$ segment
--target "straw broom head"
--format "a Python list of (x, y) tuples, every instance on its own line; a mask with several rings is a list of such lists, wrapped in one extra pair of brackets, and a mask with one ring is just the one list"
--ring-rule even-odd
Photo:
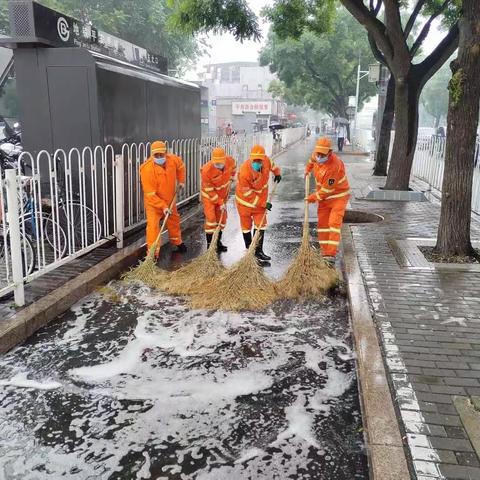
[(162, 288), (165, 292), (176, 295), (187, 295), (202, 291), (204, 284), (210, 282), (224, 272), (225, 268), (220, 261), (217, 254), (216, 247), (219, 236), (219, 232), (216, 231), (213, 237), (212, 242), (208, 250), (188, 264), (175, 271), (171, 272), (167, 282), (162, 284)]
[[(305, 207), (303, 231), (302, 243), (293, 262), (287, 270), (282, 280), (276, 284), (280, 297), (292, 299), (302, 299), (317, 298), (324, 295), (338, 284), (339, 278), (336, 270), (328, 265), (323, 258), (320, 251), (314, 248), (310, 244), (310, 239), (308, 209), (308, 203), (305, 203)], [(305, 196), (307, 197), (309, 193), (309, 175), (305, 180)]]
[[(186, 265), (171, 273), (168, 283), (163, 285), (163, 289), (168, 293), (176, 295), (187, 295), (196, 292), (201, 292), (205, 282), (209, 282), (224, 272), (226, 270), (218, 258), (217, 245), (219, 240), (221, 229), (221, 224), (223, 224), (226, 217), (222, 211), (221, 220), (216, 228), (209, 247), (206, 252)], [(228, 199), (233, 179), (230, 180), (227, 188), (226, 197)]]
[[(260, 236), (260, 230), (258, 229), (246, 254), (242, 259), (229, 269), (204, 284), (202, 288), (192, 292), (190, 304), (193, 308), (232, 311), (260, 311), (265, 309), (277, 299), (277, 293), (274, 284), (265, 275), (263, 270), (258, 264), (255, 254)], [(275, 190), (275, 185), (270, 195), (270, 200)], [(264, 220), (267, 215), (265, 210)]]
[[(156, 258), (159, 255), (161, 247), (161, 237), (164, 232), (170, 213), (167, 213), (164, 218), (160, 231), (155, 241), (150, 248), (145, 259), (139, 263), (136, 267), (126, 272), (121, 278), (126, 281), (139, 281), (153, 287), (163, 275), (167, 275), (167, 272), (160, 269), (156, 264)], [(174, 196), (169, 206), (169, 210), (170, 212), (175, 203), (179, 187), (177, 186)]]
[(254, 250), (249, 250), (245, 256), (235, 265), (210, 281), (205, 283), (201, 291), (195, 291), (191, 297), (190, 304), (193, 308), (232, 311), (260, 311), (265, 309), (276, 300), (277, 296), (274, 284), (266, 277), (262, 269), (258, 264), (254, 254)]

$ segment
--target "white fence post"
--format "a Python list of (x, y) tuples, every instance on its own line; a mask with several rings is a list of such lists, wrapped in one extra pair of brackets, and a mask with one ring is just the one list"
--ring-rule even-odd
[(20, 224), (19, 211), (18, 194), (17, 173), (15, 169), (6, 169), (5, 171), (7, 198), (7, 204), (8, 208), (7, 213), (9, 229), (9, 241), (12, 263), (12, 274), (14, 286), (14, 297), (16, 305), (21, 307), (25, 305), (25, 299), (23, 277), (22, 247), (21, 242)]
[(116, 221), (116, 228), (117, 248), (123, 248), (124, 244), (124, 224), (125, 206), (124, 183), (124, 160), (123, 155), (115, 155), (115, 189)]

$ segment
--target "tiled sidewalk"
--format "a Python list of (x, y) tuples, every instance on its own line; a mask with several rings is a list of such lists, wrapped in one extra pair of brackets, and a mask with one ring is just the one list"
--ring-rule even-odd
[[(436, 479), (480, 479), (480, 463), (453, 402), (455, 396), (480, 395), (480, 272), (430, 267), (413, 267), (394, 254), (396, 244), (402, 245), (407, 238), (435, 239), (440, 211), (439, 206), (433, 203), (371, 202), (361, 200), (361, 191), (371, 184), (383, 185), (385, 180), (370, 176), (372, 165), (361, 158), (344, 156), (350, 181), (355, 193), (351, 201), (352, 208), (385, 216), (385, 222), (351, 226), (354, 243), (377, 327), (381, 337), (389, 378), (416, 475), (419, 480)], [(474, 238), (478, 240), (480, 231), (478, 222), (473, 222)]]

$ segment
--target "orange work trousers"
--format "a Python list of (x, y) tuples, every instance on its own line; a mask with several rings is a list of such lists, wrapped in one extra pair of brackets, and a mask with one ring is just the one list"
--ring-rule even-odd
[(204, 199), (203, 203), (205, 218), (205, 233), (214, 233), (219, 223), (222, 231), (225, 228), (228, 215), (226, 210), (222, 212), (221, 207), (210, 201)]
[[(147, 247), (150, 248), (156, 240), (160, 232), (160, 223), (164, 218), (164, 214), (162, 210), (146, 206), (146, 221), (147, 219), (146, 233)], [(180, 223), (180, 216), (175, 205), (168, 219), (166, 225), (169, 235), (169, 242), (174, 245), (179, 245), (182, 243), (182, 239)]]
[(318, 237), (321, 250), (324, 256), (336, 256), (341, 237), (341, 229), (347, 205), (349, 200), (349, 196), (341, 198), (322, 201), (318, 202)]
[(264, 216), (266, 209), (264, 208), (251, 208), (237, 203), (237, 208), (240, 219), (241, 227), (243, 233), (251, 232), (253, 225), (256, 229), (265, 230), (267, 225), (267, 220)]

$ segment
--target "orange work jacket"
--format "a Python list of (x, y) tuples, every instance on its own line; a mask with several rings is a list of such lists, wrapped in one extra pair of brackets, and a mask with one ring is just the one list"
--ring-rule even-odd
[(243, 163), (239, 170), (238, 177), (238, 181), (236, 191), (236, 200), (239, 205), (251, 208), (265, 208), (267, 202), (268, 196), (269, 179), (272, 172), (276, 176), (281, 174), (280, 168), (274, 164), (274, 163), (268, 156), (262, 162), (262, 170), (259, 172), (254, 171), (252, 164), (252, 160), (250, 159)]
[(163, 166), (157, 165), (151, 156), (145, 163), (140, 166), (140, 173), (142, 186), (144, 194), (144, 202), (146, 208), (153, 208), (162, 210), (168, 208), (174, 197), (176, 189), (177, 183), (185, 183), (186, 179), (186, 173), (185, 166), (181, 158), (171, 153), (166, 153), (166, 162)]
[(226, 156), (225, 167), (222, 171), (216, 168), (211, 160), (201, 168), (201, 190), (202, 200), (210, 201), (215, 204), (220, 204), (225, 202), (227, 195), (230, 182), (234, 176), (236, 171), (236, 162), (231, 156)]
[(313, 172), (316, 182), (316, 192), (309, 197), (313, 200), (314, 198), (319, 201), (328, 200), (345, 197), (351, 194), (348, 180), (346, 176), (345, 166), (342, 160), (332, 152), (330, 152), (327, 161), (323, 164), (310, 160), (306, 167), (306, 174)]

